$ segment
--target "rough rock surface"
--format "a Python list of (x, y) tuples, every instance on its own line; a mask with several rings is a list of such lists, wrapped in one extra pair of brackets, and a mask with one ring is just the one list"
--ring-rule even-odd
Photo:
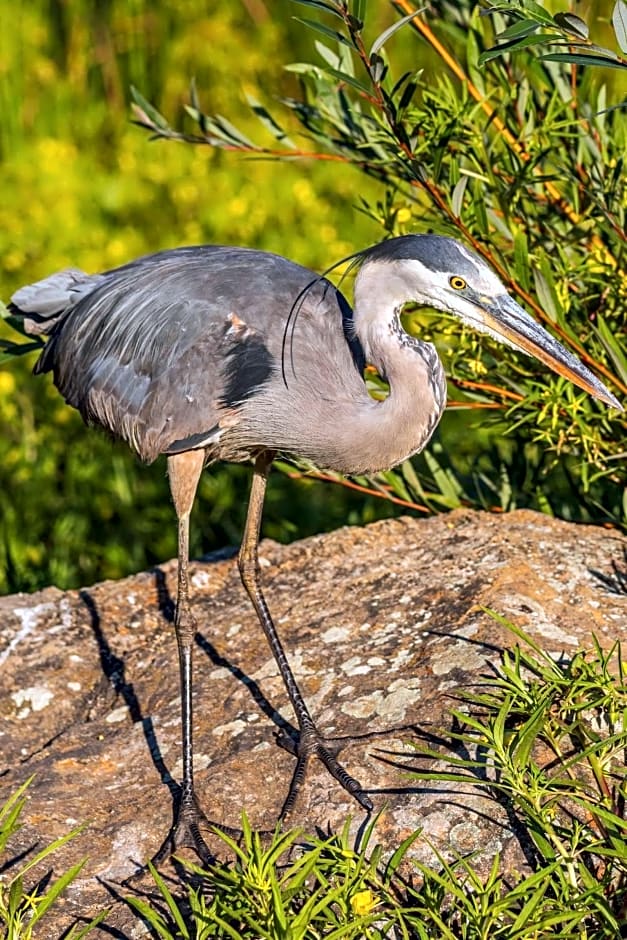
[[(498, 849), (512, 866), (521, 867), (521, 847), (502, 814), (477, 793), (415, 782), (402, 770), (412, 764), (411, 742), (450, 727), (447, 711), (457, 690), (477, 684), (513, 638), (480, 608), (489, 607), (513, 620), (550, 651), (569, 653), (590, 644), (592, 632), (605, 644), (625, 635), (627, 600), (624, 590), (627, 543), (616, 531), (567, 524), (523, 510), (503, 516), (461, 511), (425, 520), (402, 519), (342, 530), (286, 546), (262, 543), (262, 572), (269, 602), (301, 686), (321, 729), (333, 736), (353, 736), (340, 758), (369, 791), (377, 808), (387, 806), (377, 828), (377, 840), (393, 848), (418, 825), (443, 852), (479, 850), (487, 866)], [(11, 846), (14, 855), (57, 837), (78, 823), (89, 822), (85, 832), (55, 855), (57, 871), (87, 854), (89, 863), (46, 924), (52, 938), (76, 918), (110, 905), (113, 910), (96, 936), (137, 937), (145, 931), (124, 904), (114, 902), (105, 882), (119, 882), (155, 852), (171, 821), (172, 781), (180, 778), (178, 681), (172, 615), (176, 565), (172, 561), (151, 572), (67, 594), (55, 589), (0, 599), (0, 802), (33, 773), (22, 829)], [(199, 631), (195, 667), (196, 772), (199, 796), (211, 819), (236, 827), (243, 807), (254, 826), (272, 829), (290, 778), (294, 758), (274, 743), (272, 730), (293, 720), (281, 680), (240, 582), (234, 558), (222, 556), (192, 564), (193, 603)], [(306, 827), (339, 828), (350, 813), (355, 832), (363, 819), (357, 807), (316, 762), (312, 767), (293, 822)], [(432, 861), (427, 844), (416, 843), (415, 856)]]

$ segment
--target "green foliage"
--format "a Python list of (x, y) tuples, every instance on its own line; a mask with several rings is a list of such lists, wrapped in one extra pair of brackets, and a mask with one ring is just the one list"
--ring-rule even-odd
[[(512, 811), (534, 848), (533, 862), (544, 899), (565, 915), (558, 936), (584, 939), (621, 937), (627, 925), (627, 830), (625, 753), (627, 746), (627, 672), (619, 643), (606, 652), (596, 641), (593, 650), (579, 652), (570, 660), (557, 660), (510, 623), (491, 613), (525, 644), (505, 653), (500, 673), (486, 681), (480, 694), (464, 695), (466, 706), (452, 713), (460, 729), (452, 734), (454, 750), (475, 756), (463, 757), (446, 754), (446, 763), (456, 769), (440, 773), (416, 772), (418, 778), (431, 781), (441, 779), (477, 786)], [(420, 748), (420, 756), (429, 760), (443, 753)], [(524, 898), (526, 914), (536, 906), (537, 898)]]
[[(95, 6), (82, 0), (60, 3), (36, 0), (20, 7), (1, 0), (3, 29), (0, 33), (0, 100), (3, 104), (0, 138), (3, 196), (0, 206), (0, 294), (6, 302), (14, 289), (69, 265), (93, 272), (116, 266), (131, 258), (164, 247), (205, 242), (247, 244), (291, 255), (317, 269), (354, 249), (353, 237), (361, 244), (375, 240), (376, 225), (363, 215), (350, 221), (354, 183), (349, 174), (338, 180), (331, 166), (315, 164), (303, 175), (301, 166), (283, 168), (201, 149), (150, 144), (129, 121), (128, 88), (134, 82), (173, 110), (180, 106), (190, 74), (196, 74), (217, 109), (243, 115), (242, 87), (258, 97), (272, 92), (268, 56), (287, 59), (287, 49), (299, 49), (299, 37), (288, 15), (290, 0), (279, 0), (272, 6), (285, 14), (271, 18), (261, 6), (208, 2), (161, 3), (118, 0)], [(52, 583), (71, 588), (144, 569), (176, 554), (176, 528), (163, 461), (144, 469), (126, 448), (87, 428), (51, 386), (50, 378), (32, 379), (33, 353), (16, 359), (14, 347), (0, 374), (0, 592), (37, 589)], [(378, 507), (379, 499), (346, 498), (341, 490), (311, 481), (296, 485), (276, 474), (269, 494), (265, 533), (283, 541), (348, 522), (363, 523), (392, 510)], [(215, 469), (202, 480), (192, 534), (192, 553), (197, 556), (240, 539), (248, 489), (247, 468)], [(23, 338), (0, 322), (0, 339), (20, 343)], [(288, 78), (280, 90), (289, 93), (292, 80)]]
[[(546, 940), (615, 940), (627, 928), (627, 839), (625, 752), (627, 748), (627, 673), (618, 645), (605, 652), (599, 645), (566, 661), (553, 658), (513, 625), (494, 615), (521, 643), (505, 654), (499, 671), (483, 680), (479, 694), (463, 694), (463, 704), (453, 714), (455, 731), (438, 735), (451, 737), (450, 751), (416, 749), (428, 767), (420, 771), (413, 761), (411, 774), (435, 787), (444, 780), (477, 787), (507, 810), (522, 844), (527, 847), (528, 871), (508, 871), (497, 854), (487, 875), (472, 857), (453, 857), (431, 847), (437, 864), (431, 866), (412, 859), (412, 847), (423, 838), (419, 830), (410, 835), (386, 861), (374, 840), (377, 820), (371, 821), (357, 847), (352, 845), (348, 827), (326, 838), (278, 831), (269, 840), (252, 831), (244, 816), (241, 843), (216, 830), (235, 860), (206, 871), (191, 865), (192, 882), (184, 898), (176, 897), (163, 878), (152, 870), (163, 903), (152, 904), (141, 898), (128, 899), (159, 938), (262, 938), (288, 940), (327, 938), (403, 938), (407, 940)], [(433, 761), (447, 766), (446, 770), (433, 770)]]
[[(627, 297), (624, 157), (627, 141), (620, 103), (622, 71), (605, 72), (546, 60), (543, 44), (503, 49), (503, 32), (540, 18), (542, 7), (526, 2), (484, 16), (467, 0), (454, 4), (441, 0), (415, 19), (407, 0), (396, 2), (401, 20), (384, 4), (367, 6), (335, 2), (203, 3), (112, 0), (106, 4), (33, 0), (2, 33), (0, 152), (4, 182), (0, 218), (0, 272), (4, 299), (19, 286), (67, 265), (100, 270), (161, 247), (206, 241), (245, 244), (280, 252), (318, 270), (387, 234), (431, 230), (462, 236), (496, 266), (512, 290), (620, 395), (627, 386), (624, 304)], [(408, 327), (437, 342), (450, 375), (450, 406), (428, 451), (396, 472), (334, 488), (290, 467), (299, 484), (275, 476), (270, 491), (264, 532), (282, 540), (411, 508), (439, 511), (459, 504), (504, 509), (527, 506), (568, 519), (625, 524), (625, 421), (524, 357), (422, 310), (407, 313)], [(70, 587), (148, 567), (176, 551), (175, 530), (163, 465), (140, 470), (131, 454), (84, 427), (45, 380), (28, 377), (34, 358), (11, 347), (11, 366), (0, 371), (0, 493), (0, 590), (31, 590), (51, 582)], [(213, 469), (202, 484), (192, 545), (194, 555), (240, 539), (247, 483), (245, 468)], [(135, 118), (158, 136), (203, 142), (195, 148), (148, 142), (127, 120), (127, 88), (137, 87)], [(604, 49), (622, 41), (619, 25), (606, 38), (599, 19), (589, 26), (594, 43)], [(551, 18), (551, 37), (586, 42), (556, 15)], [(281, 77), (268, 66), (299, 58)], [(20, 343), (18, 334), (0, 323), (0, 338)], [(191, 75), (197, 79), (186, 110), (182, 104)], [(607, 2), (606, 19), (617, 18), (623, 7)], [(480, 57), (497, 44), (499, 55), (480, 65)]]
[[(597, 66), (627, 70), (627, 60), (612, 50), (589, 41), (590, 30), (585, 21), (571, 12), (560, 12), (553, 15), (533, 0), (519, 0), (516, 4), (493, 4), (488, 8), (493, 12), (499, 12), (515, 18), (515, 22), (496, 37), (498, 41), (494, 47), (483, 52), (479, 58), (480, 65), (505, 52), (515, 52), (531, 46), (556, 46), (569, 51), (541, 53), (541, 60), (588, 66)], [(612, 22), (616, 45), (627, 55), (627, 3), (623, 0), (614, 0)]]
[[(627, 294), (626, 231), (627, 197), (623, 167), (627, 133), (621, 111), (607, 107), (607, 87), (571, 67), (568, 55), (541, 54), (520, 36), (542, 22), (574, 45), (573, 29), (584, 30), (578, 17), (553, 16), (529, 1), (516, 8), (494, 7), (490, 20), (468, 3), (437, 5), (446, 16), (446, 47), (427, 22), (404, 1), (395, 5), (408, 15), (395, 26), (412, 29), (433, 48), (452, 75), (393, 70), (394, 29), (367, 41), (367, 26), (351, 6), (339, 1), (320, 2), (304, 3), (327, 20), (300, 20), (315, 36), (316, 62), (300, 62), (288, 67), (302, 79), (301, 97), (284, 101), (288, 113), (284, 121), (255, 105), (253, 110), (277, 140), (272, 146), (250, 142), (235, 128), (199, 110), (196, 94), (188, 111), (200, 132), (177, 131), (136, 92), (136, 119), (158, 136), (281, 159), (329, 156), (383, 182), (386, 196), (376, 203), (362, 199), (362, 208), (390, 234), (427, 229), (464, 236), (499, 272), (512, 291), (585, 360), (620, 391), (625, 392), (624, 305)], [(477, 493), (478, 473), (469, 479), (460, 461), (451, 456), (444, 490), (441, 464), (427, 451), (421, 468), (438, 503), (484, 502), (506, 482), (507, 508), (523, 503), (573, 519), (625, 521), (623, 460), (626, 416), (612, 412), (518, 353), (465, 333), (459, 339), (445, 316), (432, 325), (418, 312), (407, 322), (441, 343), (460, 405), (486, 409), (483, 434), (473, 436), (470, 459), (478, 464), (480, 446), (486, 444), (486, 423), (509, 440), (496, 445), (496, 459), (481, 473), (483, 494)], [(501, 8), (519, 17), (505, 38), (517, 37), (506, 57), (500, 44), (497, 55), (482, 55), (501, 26)], [(294, 117), (306, 146), (295, 150)], [(443, 425), (443, 438), (452, 446), (453, 437)]]
[(202, 880), (202, 886), (190, 886), (185, 903), (176, 900), (159, 874), (152, 868), (153, 876), (166, 905), (166, 911), (161, 912), (141, 899), (130, 897), (129, 902), (161, 938), (176, 936), (198, 940), (207, 937), (253, 937), (271, 940), (302, 940), (315, 937), (381, 938), (392, 921), (382, 909), (385, 896), (393, 903), (392, 895), (376, 871), (380, 850), (368, 857), (367, 848), (374, 826), (370, 825), (365, 838), (365, 846), (359, 853), (351, 849), (347, 824), (342, 833), (328, 838), (308, 837), (304, 846), (301, 831), (277, 832), (266, 847), (258, 833), (252, 831), (244, 814), (242, 821), (242, 844), (216, 829), (217, 834), (234, 854), (235, 862), (230, 865), (217, 865), (208, 872), (194, 866), (189, 870)]
[[(20, 828), (20, 817), (26, 801), (25, 794), (32, 777), (15, 791), (0, 809), (0, 859), (4, 858), (0, 880), (0, 936), (5, 940), (32, 940), (33, 936), (44, 936), (39, 932), (34, 934), (44, 916), (57, 902), (65, 890), (77, 876), (85, 864), (85, 859), (64, 872), (55, 881), (50, 881), (50, 873), (41, 877), (32, 885), (25, 884), (25, 877), (81, 831), (80, 827), (57, 839), (39, 851), (26, 862), (6, 860), (6, 854), (11, 838)], [(74, 928), (64, 934), (67, 940), (80, 940), (105, 918), (107, 912), (103, 912), (84, 926)], [(8, 874), (15, 865), (20, 865), (15, 874)]]

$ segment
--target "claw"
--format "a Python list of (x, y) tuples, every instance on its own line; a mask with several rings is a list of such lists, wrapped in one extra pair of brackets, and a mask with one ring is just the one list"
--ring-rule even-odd
[(298, 743), (280, 732), (277, 736), (277, 742), (296, 756), (297, 761), (288, 792), (279, 816), (279, 821), (284, 821), (292, 812), (306, 775), (307, 769), (311, 756), (317, 756), (329, 772), (351, 796), (353, 796), (367, 813), (371, 813), (373, 809), (372, 802), (363, 789), (360, 783), (347, 772), (337, 759), (330, 744), (322, 737), (313, 723), (301, 728)]
[(210, 828), (212, 824), (200, 807), (194, 794), (186, 799), (181, 799), (174, 811), (174, 821), (170, 829), (160, 847), (148, 863), (139, 867), (137, 871), (122, 882), (125, 887), (129, 887), (149, 871), (149, 864), (156, 868), (182, 848), (191, 848), (196, 854), (204, 867), (209, 867), (216, 861), (200, 831), (200, 827)]

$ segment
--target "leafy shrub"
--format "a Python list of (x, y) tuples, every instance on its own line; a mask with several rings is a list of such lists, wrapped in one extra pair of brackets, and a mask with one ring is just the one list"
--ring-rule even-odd
[[(586, 43), (530, 0), (482, 16), (470, 2), (432, 4), (430, 12), (376, 38), (382, 26), (380, 8), (363, 24), (364, 4), (330, 1), (250, 5), (251, 14), (221, 3), (199, 15), (194, 5), (107, 4), (91, 20), (80, 0), (57, 28), (58, 8), (41, 2), (31, 4), (24, 25), (6, 41), (21, 87), (9, 88), (0, 74), (0, 98), (8, 104), (2, 146), (6, 198), (0, 208), (0, 256), (6, 291), (69, 263), (94, 271), (167, 244), (206, 241), (239, 242), (278, 251), (318, 269), (385, 234), (430, 230), (462, 236), (495, 265), (510, 288), (621, 395), (627, 387), (625, 352), (625, 124), (619, 108), (621, 84), (546, 51), (542, 42)], [(303, 480), (303, 487), (273, 480), (265, 533), (285, 539), (344, 522), (361, 522), (393, 511), (393, 503), (431, 512), (462, 505), (504, 509), (527, 506), (574, 520), (625, 524), (624, 416), (609, 411), (525, 357), (459, 329), (445, 317), (409, 310), (407, 326), (438, 342), (450, 376), (450, 407), (427, 452), (393, 472), (351, 482), (365, 496)], [(0, 449), (0, 486), (7, 496), (0, 543), (0, 574), (4, 590), (79, 584), (145, 567), (175, 552), (175, 534), (162, 465), (139, 472), (131, 455), (81, 426), (48, 385), (31, 381), (20, 363), (0, 374), (0, 414), (6, 429)], [(194, 554), (239, 538), (245, 500), (245, 470), (237, 468), (205, 475), (199, 501), (202, 529), (194, 527)], [(160, 135), (210, 143), (194, 149), (147, 142), (122, 119), (128, 82), (141, 88), (139, 119)], [(295, 52), (303, 57), (286, 76), (282, 110), (268, 107), (263, 69)], [(197, 71), (198, 99), (212, 102), (209, 114), (194, 97), (188, 110), (198, 129), (182, 124), (181, 101), (188, 74)], [(178, 115), (171, 125), (147, 104), (148, 97)], [(243, 163), (234, 155), (285, 159), (280, 171), (268, 160)], [(215, 55), (207, 68), (204, 51), (210, 38)], [(241, 88), (253, 106), (247, 113), (239, 99)], [(295, 154), (309, 156), (305, 173)]]

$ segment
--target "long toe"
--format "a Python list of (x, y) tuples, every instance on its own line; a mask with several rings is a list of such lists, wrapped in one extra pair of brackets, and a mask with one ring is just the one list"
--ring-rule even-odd
[[(297, 759), (289, 790), (279, 817), (284, 821), (292, 812), (306, 776), (311, 756), (315, 756), (322, 762), (328, 771), (351, 796), (355, 798), (367, 813), (372, 812), (373, 808), (372, 802), (358, 781), (350, 775), (338, 760), (335, 753), (336, 745), (326, 741), (318, 731), (314, 724), (301, 730), (298, 742), (294, 744), (294, 749)], [(292, 752), (292, 747), (287, 748)]]
[(354, 797), (361, 806), (369, 813), (373, 811), (373, 803), (363, 789), (360, 783), (348, 773), (324, 741), (321, 740), (316, 743), (315, 753), (330, 773), (350, 795)]
[(149, 864), (157, 868), (164, 862), (183, 848), (191, 849), (198, 857), (203, 866), (208, 867), (214, 863), (215, 859), (201, 833), (201, 828), (208, 829), (213, 825), (200, 808), (194, 795), (190, 799), (182, 801), (175, 813), (175, 819), (163, 842), (148, 864), (141, 866), (135, 873), (125, 880), (124, 884), (128, 885), (140, 878), (149, 871)]

